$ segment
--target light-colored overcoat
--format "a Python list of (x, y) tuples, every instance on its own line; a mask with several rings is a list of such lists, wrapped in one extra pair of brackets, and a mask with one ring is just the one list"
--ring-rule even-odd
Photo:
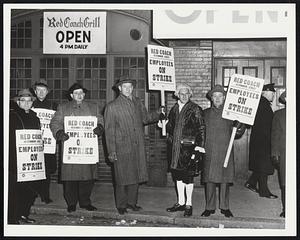
[[(54, 115), (50, 123), (50, 128), (52, 132), (54, 137), (56, 138), (56, 133), (60, 130), (64, 130), (64, 116), (93, 116), (97, 117), (98, 123), (103, 124), (103, 117), (99, 113), (98, 108), (96, 103), (87, 102), (84, 100), (79, 106), (73, 99), (73, 101), (59, 105), (57, 110)], [(79, 181), (95, 179), (97, 178), (97, 164), (65, 164), (61, 163), (61, 181)], [(63, 145), (62, 147), (62, 154), (63, 152)]]
[(280, 171), (280, 184), (281, 186), (285, 186), (286, 166), (286, 155), (285, 157), (286, 151), (286, 109), (284, 108), (279, 110), (274, 113), (274, 116), (272, 122), (271, 146), (271, 155), (274, 156), (279, 156), (280, 158), (279, 173)]
[(107, 104), (104, 115), (106, 144), (107, 146), (108, 153), (116, 152), (117, 156), (117, 161), (114, 162), (115, 180), (117, 185), (127, 185), (139, 183), (147, 181), (148, 179), (146, 160), (145, 144), (144, 135), (144, 125), (158, 120), (159, 114), (157, 113), (148, 113), (145, 107), (142, 103), (139, 98), (133, 97), (131, 101), (127, 96), (120, 94), (115, 100)]

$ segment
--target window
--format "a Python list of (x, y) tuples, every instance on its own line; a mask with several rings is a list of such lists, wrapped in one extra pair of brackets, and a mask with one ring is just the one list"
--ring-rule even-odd
[(32, 30), (32, 28), (31, 21), (26, 21), (16, 24), (12, 25), (11, 28), (11, 48), (31, 48)]
[(257, 77), (258, 75), (258, 67), (243, 67), (243, 75), (249, 75), (247, 76)]
[(272, 67), (270, 68), (271, 74), (270, 73), (271, 79), (271, 83), (274, 83), (275, 87), (285, 87), (286, 77), (286, 68), (284, 67)]
[(49, 87), (50, 92), (48, 94), (48, 98), (57, 101), (61, 103), (62, 99), (67, 99), (66, 92), (68, 90), (69, 80), (69, 59), (67, 58), (62, 58), (56, 57), (58, 58), (44, 58), (40, 59), (40, 79), (44, 79), (46, 80)]
[(115, 57), (114, 62), (114, 77), (115, 83), (122, 75), (126, 75), (136, 80), (137, 84), (135, 90), (135, 95), (141, 99), (144, 103), (145, 97), (145, 89), (146, 85), (145, 72), (145, 61), (144, 57)]
[(32, 73), (31, 58), (12, 58), (11, 60), (10, 73), (10, 95), (11, 97), (15, 96), (18, 92), (20, 90), (24, 88), (30, 88), (32, 84), (31, 80), (32, 78)]
[(222, 83), (226, 90), (227, 88), (228, 87), (231, 76), (232, 75), (236, 73), (237, 73), (237, 67), (223, 67), (222, 70)]
[(76, 81), (85, 87), (88, 91), (86, 95), (86, 99), (95, 99), (106, 100), (106, 95), (107, 73), (106, 69), (107, 65), (106, 57), (81, 57), (76, 59)]
[(40, 48), (43, 48), (43, 18), (40, 18)]

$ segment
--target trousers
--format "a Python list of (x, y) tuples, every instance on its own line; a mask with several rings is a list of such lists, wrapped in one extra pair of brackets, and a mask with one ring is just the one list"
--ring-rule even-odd
[(268, 175), (263, 173), (257, 172), (253, 172), (249, 179), (248, 178), (247, 184), (248, 182), (251, 186), (256, 187), (258, 183), (258, 187), (259, 195), (263, 197), (268, 196), (271, 194), (271, 193), (268, 187), (267, 183)]
[(206, 210), (215, 210), (216, 208), (216, 190), (217, 184), (220, 185), (219, 194), (219, 205), (220, 209), (224, 209), (225, 210), (229, 209), (229, 184), (227, 183), (219, 183), (207, 182), (205, 187), (206, 205)]
[(139, 185), (137, 184), (131, 184), (129, 185), (116, 185), (115, 187), (116, 203), (116, 207), (119, 208), (126, 208), (127, 204), (132, 205), (133, 205), (137, 204), (138, 196), (138, 191)]

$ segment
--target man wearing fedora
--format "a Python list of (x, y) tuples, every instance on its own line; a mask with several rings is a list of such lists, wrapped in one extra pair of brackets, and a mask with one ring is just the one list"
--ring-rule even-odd
[(204, 160), (204, 165), (202, 173), (202, 180), (205, 185), (206, 206), (204, 211), (201, 216), (207, 217), (215, 213), (216, 207), (216, 188), (218, 184), (220, 189), (219, 193), (219, 207), (222, 214), (226, 217), (233, 217), (233, 215), (229, 208), (229, 186), (233, 183), (234, 177), (234, 160), (232, 152), (230, 155), (227, 168), (223, 167), (224, 162), (226, 155), (232, 132), (234, 125), (237, 129), (235, 138), (241, 137), (245, 129), (245, 125), (238, 122), (222, 118), (222, 114), (226, 93), (224, 89), (221, 85), (216, 85), (213, 89), (208, 92), (207, 97), (212, 102), (212, 106), (209, 108), (204, 110), (204, 119), (206, 127), (206, 137), (205, 148), (206, 156)]
[(254, 192), (258, 193), (260, 197), (263, 197), (276, 200), (277, 196), (271, 193), (268, 187), (267, 183), (268, 175), (272, 175), (274, 172), (274, 167), (272, 163), (271, 156), (271, 132), (273, 115), (273, 111), (271, 107), (271, 104), (274, 98), (274, 84), (267, 84), (263, 86), (263, 87), (260, 101), (258, 107), (253, 126), (251, 132), (249, 148), (249, 169), (253, 172), (252, 174), (245, 184), (245, 187)]
[(138, 184), (148, 180), (145, 149), (144, 134), (144, 125), (153, 122), (157, 122), (162, 110), (149, 114), (139, 98), (133, 96), (133, 91), (136, 81), (126, 76), (121, 76), (115, 86), (120, 92), (119, 96), (114, 100), (107, 104), (104, 115), (105, 123), (105, 129), (106, 143), (109, 156), (108, 157), (113, 164), (115, 177), (115, 188), (116, 206), (119, 214), (125, 214), (129, 208), (134, 211), (138, 211), (142, 208), (137, 205), (138, 195)]
[[(67, 164), (61, 163), (61, 180), (64, 184), (64, 195), (67, 205), (67, 211), (70, 212), (76, 211), (76, 206), (79, 201), (79, 207), (90, 211), (98, 209), (92, 205), (90, 198), (94, 184), (94, 181), (97, 177), (97, 164)], [(62, 143), (70, 137), (66, 134), (64, 128), (64, 117), (69, 116), (96, 116), (98, 120), (98, 125), (94, 130), (94, 134), (100, 136), (103, 132), (103, 119), (98, 110), (97, 104), (85, 101), (85, 95), (87, 91), (84, 87), (77, 83), (74, 83), (69, 89), (68, 93), (72, 99), (72, 101), (59, 105), (50, 123), (50, 128), (57, 141), (61, 141)]]
[[(271, 154), (274, 166), (278, 169), (279, 179), (279, 183), (281, 190), (282, 213), (280, 213), (280, 217), (285, 217), (285, 182), (286, 172), (285, 174), (286, 168), (286, 156), (285, 158), (286, 152), (286, 109), (285, 107), (281, 109), (276, 111), (273, 118), (272, 122), (271, 145)], [(279, 96), (279, 102), (286, 105), (286, 90)]]
[(39, 119), (36, 115), (36, 113), (31, 110), (32, 104), (35, 98), (32, 94), (29, 89), (22, 89), (14, 99), (16, 103), (15, 109), (10, 111), (9, 122), (9, 177), (8, 200), (8, 224), (18, 224), (22, 222), (27, 223), (33, 223), (36, 221), (28, 217), (29, 216), (31, 207), (33, 204), (37, 195), (34, 186), (35, 181), (17, 182), (17, 163), (16, 140), (16, 130), (25, 129), (40, 129), (40, 123)]
[[(55, 173), (56, 172), (57, 166), (56, 158), (55, 154), (51, 154), (46, 153), (44, 154), (45, 158), (46, 180), (41, 180), (37, 186), (37, 190), (41, 198), (41, 201), (46, 203), (47, 204), (51, 203), (53, 201), (50, 197), (50, 186), (51, 174)], [(36, 96), (36, 100), (33, 103), (33, 108), (45, 109), (52, 110), (56, 111), (57, 107), (56, 103), (47, 99), (47, 96), (49, 92), (49, 88), (47, 82), (43, 79), (41, 79), (41, 80), (35, 83), (33, 87), (34, 92)]]

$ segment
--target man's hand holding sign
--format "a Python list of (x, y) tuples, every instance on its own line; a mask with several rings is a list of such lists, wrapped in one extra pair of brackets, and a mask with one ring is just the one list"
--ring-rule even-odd
[(236, 132), (238, 128), (240, 123), (248, 124), (249, 125), (253, 125), (255, 117), (261, 94), (264, 83), (264, 79), (255, 78), (250, 76), (235, 74), (231, 76), (231, 78), (227, 92), (222, 115), (222, 118), (228, 119), (234, 121), (233, 129), (223, 167), (227, 168), (228, 162)]

